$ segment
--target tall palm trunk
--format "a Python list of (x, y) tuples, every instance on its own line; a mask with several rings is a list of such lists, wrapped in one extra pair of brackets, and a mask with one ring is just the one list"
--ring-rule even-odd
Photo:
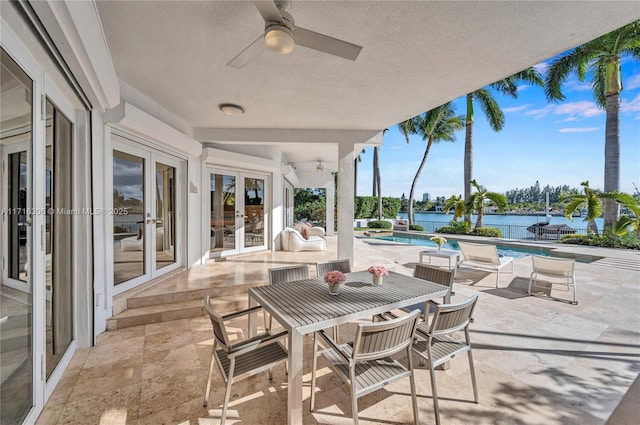
[(408, 214), (409, 224), (415, 224), (413, 210), (413, 203), (415, 188), (420, 175), (423, 168), (426, 162), (427, 157), (429, 153), (433, 139), (429, 138), (422, 161), (421, 162), (412, 183), (411, 187), (408, 202), (409, 200), (408, 207)]
[[(470, 181), (473, 179), (472, 172), (473, 164), (472, 166), (473, 150), (472, 142), (473, 128), (473, 93), (468, 94), (466, 99), (467, 103), (467, 110), (465, 126), (465, 139), (464, 162), (464, 199), (469, 199), (471, 195), (471, 185)], [(465, 212), (464, 217), (464, 221), (470, 225), (471, 223), (471, 214)]]
[[(620, 92), (622, 88), (620, 73), (620, 63), (619, 56), (613, 56), (607, 62), (607, 70), (605, 94), (606, 94), (606, 106), (605, 153), (604, 184), (604, 192), (611, 192), (619, 190), (620, 172), (619, 166), (620, 162), (619, 125)], [(604, 230), (611, 230), (618, 219), (619, 213), (619, 204), (612, 199), (604, 199)]]
[(483, 210), (483, 205), (481, 204), (478, 209), (477, 212), (477, 219), (475, 227), (476, 231), (477, 230), (483, 227), (483, 215), (484, 217)]

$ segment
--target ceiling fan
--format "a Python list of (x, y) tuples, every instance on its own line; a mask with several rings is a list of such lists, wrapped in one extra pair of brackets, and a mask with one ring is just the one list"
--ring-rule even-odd
[(293, 50), (294, 44), (354, 61), (355, 61), (363, 47), (309, 30), (295, 25), (292, 15), (285, 10), (291, 2), (282, 0), (273, 1), (254, 1), (255, 5), (265, 22), (265, 32), (252, 43), (230, 61), (226, 65), (241, 69), (266, 49), (274, 50), (282, 54), (287, 54)]

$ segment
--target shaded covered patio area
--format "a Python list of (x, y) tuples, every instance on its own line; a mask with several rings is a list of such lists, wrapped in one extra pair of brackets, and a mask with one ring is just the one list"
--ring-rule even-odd
[[(554, 287), (551, 296), (527, 296), (528, 277), (531, 272), (531, 257), (515, 259), (515, 273), (501, 273), (497, 290), (493, 273), (460, 267), (454, 283), (454, 302), (479, 294), (471, 335), (481, 403), (474, 405), (466, 357), (453, 359), (449, 370), (437, 372), (442, 423), (453, 424), (604, 424), (638, 375), (640, 369), (639, 284), (640, 265), (636, 252), (550, 245), (564, 251), (591, 255), (602, 259), (589, 263), (576, 263), (579, 305), (568, 304), (569, 292)], [(130, 327), (101, 334), (95, 347), (79, 350), (36, 424), (219, 424), (224, 388), (220, 375), (215, 371), (208, 409), (201, 406), (212, 342), (212, 331), (208, 317), (204, 316)], [(230, 284), (268, 283), (268, 268), (307, 263), (313, 276), (315, 262), (336, 257), (336, 237), (327, 237), (328, 247), (325, 253), (279, 252), (240, 256), (189, 270), (190, 279), (178, 274), (162, 284), (176, 287), (200, 280)], [(287, 380), (284, 367), (275, 368), (272, 382), (265, 373), (234, 384), (227, 424), (286, 424)], [(321, 363), (317, 386), (316, 412), (309, 412), (312, 346), (313, 338), (305, 338), (304, 403), (304, 424), (352, 424), (348, 388)], [(405, 379), (360, 399), (360, 424), (404, 424), (412, 421), (409, 385)], [(397, 272), (411, 274), (422, 248), (356, 238), (353, 270), (362, 270), (375, 263)], [(415, 366), (420, 423), (435, 423), (428, 368)], [(245, 322), (232, 322), (236, 336), (246, 329)], [(355, 325), (347, 325), (341, 333), (347, 338), (353, 335)], [(433, 258), (435, 265), (447, 267), (447, 259)]]

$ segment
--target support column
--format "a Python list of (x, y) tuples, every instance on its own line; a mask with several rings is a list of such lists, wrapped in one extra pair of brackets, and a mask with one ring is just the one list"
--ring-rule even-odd
[(325, 219), (326, 223), (325, 227), (325, 231), (327, 235), (335, 235), (335, 207), (334, 209), (335, 201), (335, 187), (333, 177), (330, 184), (325, 187), (326, 199), (326, 217)]
[(354, 207), (354, 196), (355, 192), (354, 183), (354, 145), (349, 143), (339, 144), (338, 184), (338, 258), (349, 258), (352, 264), (354, 260), (353, 243), (354, 233), (353, 229)]

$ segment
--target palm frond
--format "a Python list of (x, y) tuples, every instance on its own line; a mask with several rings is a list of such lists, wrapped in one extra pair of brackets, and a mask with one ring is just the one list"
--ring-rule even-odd
[(572, 215), (575, 210), (586, 201), (586, 197), (583, 195), (574, 195), (570, 201), (564, 208), (565, 217), (571, 219), (572, 219)]
[(598, 61), (594, 66), (591, 83), (594, 98), (596, 103), (599, 107), (604, 109), (606, 102), (606, 97), (605, 92), (607, 67), (605, 61)]
[(638, 225), (638, 221), (633, 219), (626, 215), (622, 215), (614, 225), (613, 232), (618, 236), (622, 236), (628, 233), (628, 228), (631, 227), (637, 231)]
[(488, 90), (484, 89), (480, 89), (475, 92), (475, 96), (479, 103), (484, 113), (491, 128), (497, 132), (501, 131), (504, 126), (505, 119), (502, 111), (498, 103)]
[(589, 196), (586, 201), (587, 207), (587, 215), (586, 220), (593, 220), (601, 216), (602, 212), (602, 203), (598, 197), (594, 196)]

